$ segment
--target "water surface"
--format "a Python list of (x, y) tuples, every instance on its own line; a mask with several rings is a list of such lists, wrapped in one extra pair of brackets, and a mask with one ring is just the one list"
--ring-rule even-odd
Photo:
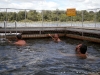
[[(29, 45), (21, 47), (19, 46), (15, 46), (8, 43), (2, 42), (0, 42), (0, 75), (88, 75), (90, 73), (100, 73), (100, 48), (99, 44), (83, 41), (76, 40), (67, 38), (61, 38), (62, 42), (57, 43), (53, 42), (51, 38), (45, 38), (43, 39), (30, 39), (26, 40), (28, 44)], [(77, 44), (82, 43), (83, 43), (87, 44), (88, 48), (88, 58), (86, 59), (82, 59), (78, 58), (75, 54), (75, 48)]]

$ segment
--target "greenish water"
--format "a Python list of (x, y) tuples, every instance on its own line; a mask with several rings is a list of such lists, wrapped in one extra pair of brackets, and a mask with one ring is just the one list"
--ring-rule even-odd
[[(51, 38), (46, 38), (42, 39), (43, 38), (39, 39), (26, 39), (26, 42), (29, 44), (26, 46), (21, 47), (17, 46), (11, 45), (7, 43), (1, 41), (0, 44), (0, 75), (87, 75), (91, 73), (100, 73), (100, 45), (96, 43), (94, 43), (83, 41), (73, 39), (65, 38), (61, 38), (62, 41), (58, 43), (53, 42)], [(75, 54), (75, 47), (80, 43), (85, 43), (88, 47), (88, 52), (87, 50), (88, 55), (87, 59), (82, 59), (78, 58)]]

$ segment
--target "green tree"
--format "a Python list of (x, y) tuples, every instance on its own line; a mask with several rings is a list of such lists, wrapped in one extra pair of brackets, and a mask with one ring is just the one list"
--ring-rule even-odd
[(100, 22), (100, 11), (98, 11), (96, 15), (96, 21)]
[(17, 19), (18, 21), (25, 20), (25, 11), (19, 11), (17, 17)]
[(30, 20), (34, 21), (38, 21), (40, 19), (38, 19), (40, 16), (36, 10), (30, 10), (27, 14), (27, 18)]

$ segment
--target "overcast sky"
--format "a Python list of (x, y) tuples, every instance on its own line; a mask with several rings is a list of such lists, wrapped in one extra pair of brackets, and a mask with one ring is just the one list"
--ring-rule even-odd
[(48, 10), (56, 10), (54, 9), (66, 10), (68, 8), (76, 8), (78, 10), (83, 10), (90, 9), (99, 8), (100, 6), (100, 0), (0, 0), (0, 8), (16, 8), (20, 9), (18, 8), (25, 9), (32, 9), (43, 10), (41, 9)]

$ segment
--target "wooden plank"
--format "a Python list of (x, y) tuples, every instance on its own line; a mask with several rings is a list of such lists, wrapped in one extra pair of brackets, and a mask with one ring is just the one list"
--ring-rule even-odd
[(71, 34), (66, 34), (66, 37), (75, 38), (76, 39), (85, 40), (93, 42), (100, 43), (100, 39), (98, 38), (94, 38), (90, 37), (82, 36)]

